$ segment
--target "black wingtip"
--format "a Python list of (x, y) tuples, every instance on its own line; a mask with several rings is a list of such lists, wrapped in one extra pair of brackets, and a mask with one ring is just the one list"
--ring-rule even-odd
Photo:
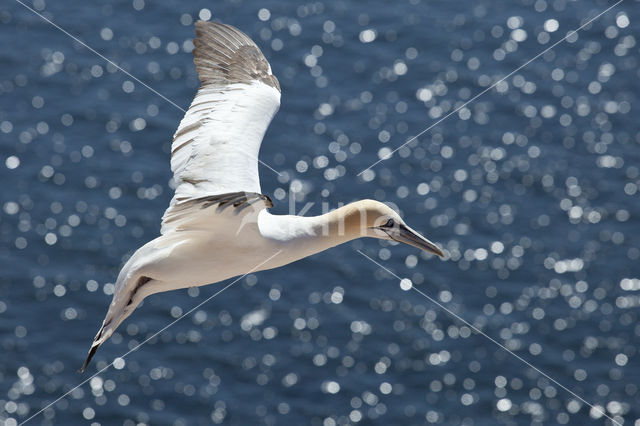
[(99, 347), (99, 345), (93, 345), (91, 348), (85, 361), (81, 368), (77, 371), (81, 374), (85, 372), (86, 368), (90, 362)]

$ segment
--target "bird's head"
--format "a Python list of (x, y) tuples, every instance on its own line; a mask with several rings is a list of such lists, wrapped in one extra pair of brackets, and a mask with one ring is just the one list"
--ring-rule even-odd
[(441, 257), (445, 256), (440, 248), (423, 236), (409, 227), (403, 220), (398, 213), (388, 206), (380, 202), (373, 200), (362, 200), (348, 205), (340, 209), (339, 215), (344, 222), (343, 227), (344, 232), (355, 237), (371, 237), (381, 239), (390, 240), (411, 245), (420, 249)]

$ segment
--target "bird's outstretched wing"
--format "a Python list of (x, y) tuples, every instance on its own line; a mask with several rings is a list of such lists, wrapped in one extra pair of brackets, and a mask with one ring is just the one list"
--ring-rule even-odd
[(170, 205), (163, 217), (162, 234), (172, 229), (172, 216), (181, 211), (179, 205), (194, 199), (221, 194), (240, 192), (260, 193), (258, 166), (258, 155), (263, 135), (280, 105), (280, 86), (268, 62), (256, 44), (242, 32), (231, 26), (218, 23), (199, 21), (195, 23), (197, 36), (194, 42), (194, 62), (202, 84), (174, 136), (171, 151), (171, 167), (177, 187)]

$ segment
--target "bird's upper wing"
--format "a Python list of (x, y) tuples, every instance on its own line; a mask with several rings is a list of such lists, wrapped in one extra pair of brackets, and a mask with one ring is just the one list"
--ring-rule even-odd
[(280, 105), (280, 87), (277, 79), (272, 74), (270, 65), (256, 44), (242, 32), (231, 26), (218, 23), (199, 21), (195, 23), (197, 36), (194, 42), (194, 61), (202, 85), (175, 133), (171, 149), (171, 167), (177, 187), (170, 205), (163, 217), (162, 234), (172, 229), (172, 217), (182, 211), (180, 205), (195, 199), (221, 194), (240, 192), (260, 193), (258, 166), (258, 155), (263, 135)]

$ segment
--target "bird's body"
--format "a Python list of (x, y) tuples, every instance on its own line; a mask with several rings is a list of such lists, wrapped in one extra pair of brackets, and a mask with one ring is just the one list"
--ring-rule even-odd
[(398, 214), (386, 205), (372, 200), (355, 202), (320, 216), (273, 215), (266, 209), (273, 206), (271, 200), (260, 192), (257, 156), (264, 133), (280, 104), (280, 86), (269, 65), (257, 46), (245, 35), (230, 25), (196, 22), (194, 59), (202, 85), (174, 135), (171, 164), (177, 186), (175, 194), (163, 218), (160, 236), (138, 249), (124, 265), (118, 277), (112, 302), (81, 370), (85, 369), (98, 347), (108, 339), (123, 320), (128, 317), (144, 298), (154, 293), (209, 284), (247, 273), (279, 267), (356, 238), (371, 237), (392, 240), (409, 244), (438, 255), (443, 255), (438, 247), (406, 226)]

